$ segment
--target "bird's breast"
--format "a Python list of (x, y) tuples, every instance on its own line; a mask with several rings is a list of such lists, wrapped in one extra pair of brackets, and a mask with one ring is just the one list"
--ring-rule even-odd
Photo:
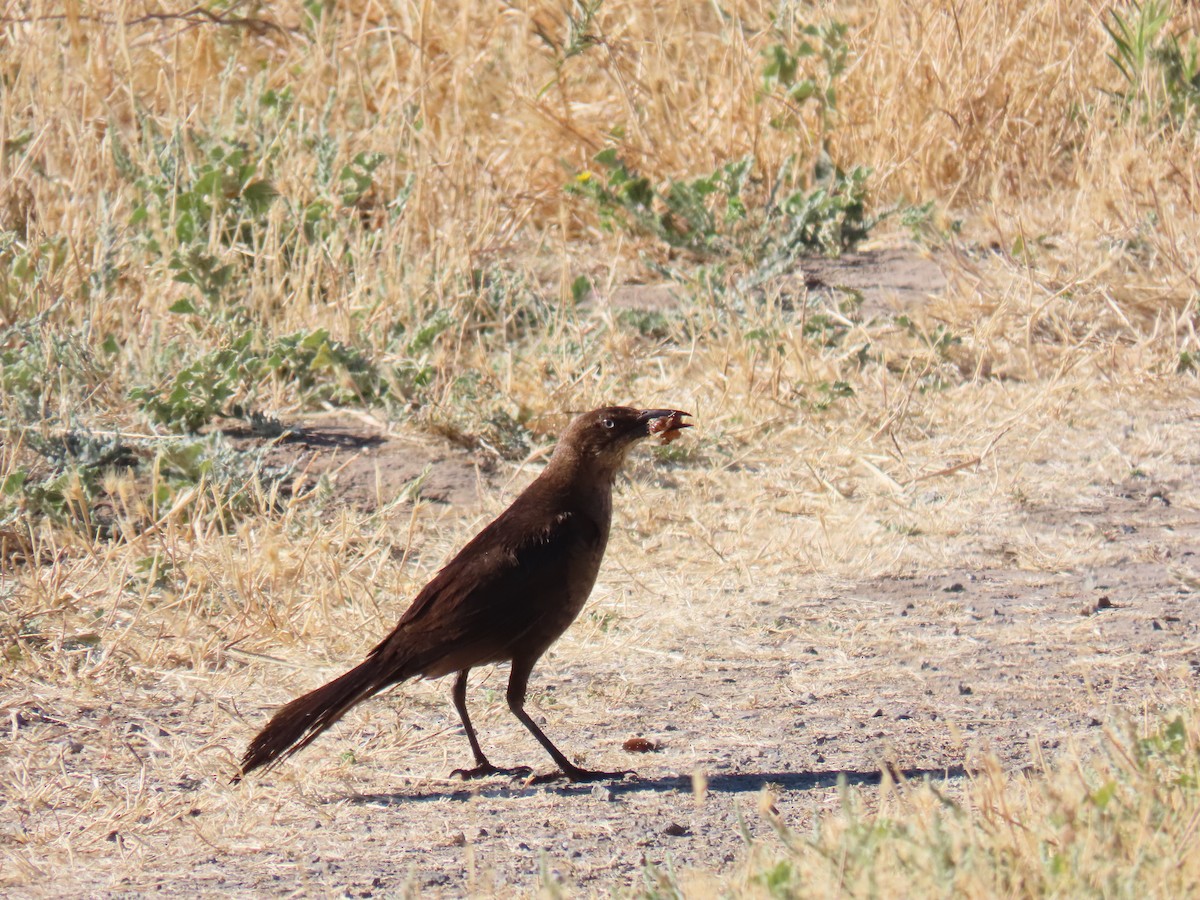
[(533, 646), (547, 647), (563, 633), (579, 615), (595, 584), (608, 539), (608, 521), (597, 522), (589, 517), (581, 517), (576, 515), (561, 524), (560, 537), (551, 548), (556, 560), (549, 566), (555, 573), (553, 584), (545, 584), (541, 590), (531, 592), (528, 601), (532, 608), (526, 640)]

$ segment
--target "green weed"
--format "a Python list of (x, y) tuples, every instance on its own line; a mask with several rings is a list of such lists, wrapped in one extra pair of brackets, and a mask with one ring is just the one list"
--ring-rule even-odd
[[(193, 513), (227, 525), (241, 516), (269, 511), (277, 492), (272, 489), (290, 475), (288, 471), (263, 467), (260, 452), (236, 451), (219, 435), (187, 439), (157, 440), (94, 432), (78, 427), (44, 436), (31, 429), (24, 434), (20, 445), (24, 463), (11, 467), (0, 483), (0, 523), (46, 520), (94, 539), (110, 540), (143, 530), (169, 509), (186, 518)], [(188, 502), (175, 510), (181, 498)]]
[(1200, 110), (1200, 43), (1194, 35), (1185, 40), (1170, 31), (1172, 11), (1169, 0), (1134, 0), (1125, 14), (1113, 8), (1102, 24), (1115, 49), (1107, 55), (1126, 83), (1126, 89), (1116, 94), (1130, 110), (1136, 110), (1144, 123), (1156, 126), (1164, 121), (1180, 126), (1193, 121)]
[[(370, 234), (380, 217), (393, 221), (402, 215), (414, 183), (411, 174), (391, 197), (380, 182), (379, 171), (394, 156), (377, 150), (360, 150), (346, 161), (344, 140), (319, 118), (315, 135), (299, 132), (298, 118), (288, 114), (294, 102), (290, 88), (254, 93), (253, 85), (238, 102), (239, 116), (231, 129), (223, 134), (177, 127), (170, 135), (163, 135), (148, 116), (143, 120), (136, 154), (113, 133), (112, 152), (115, 168), (131, 187), (135, 206), (127, 224), (133, 240), (149, 262), (165, 261), (175, 282), (192, 286), (207, 303), (234, 303), (245, 288), (248, 274), (263, 264), (263, 250), (269, 239), (278, 241), (271, 251), (287, 262), (298, 258), (308, 245), (323, 245), (331, 256), (353, 264), (348, 234), (360, 230)], [(313, 159), (310, 181), (293, 196), (280, 195), (275, 170), (284, 147), (308, 148)], [(363, 242), (369, 251), (378, 245), (370, 240)], [(342, 216), (350, 208), (359, 215)]]
[(110, 360), (107, 353), (98, 353), (85, 329), (54, 329), (45, 324), (42, 316), (0, 334), (0, 426), (10, 426), (20, 423), (42, 423), (59, 419), (65, 414), (79, 416), (94, 403), (98, 387), (110, 376)]
[(364, 403), (379, 399), (388, 389), (376, 365), (357, 349), (332, 339), (324, 328), (308, 332), (299, 332), (265, 341), (252, 330), (233, 336), (225, 346), (206, 352), (178, 370), (161, 385), (144, 385), (133, 388), (129, 395), (154, 422), (176, 431), (195, 432), (218, 417), (245, 418), (262, 387), (270, 380), (286, 382), (308, 405)]
[(553, 86), (561, 85), (562, 70), (567, 61), (586, 52), (593, 47), (600, 45), (603, 41), (596, 22), (596, 18), (605, 0), (572, 0), (570, 8), (565, 10), (565, 32), (561, 38), (553, 36), (534, 19), (533, 25), (535, 33), (552, 52), (556, 74), (539, 92), (538, 97), (544, 96)]
[[(791, 130), (802, 126), (800, 114), (804, 105), (815, 104), (818, 110), (814, 152), (806, 158), (789, 157), (778, 170), (767, 194), (747, 195), (748, 183), (759, 162), (752, 156), (726, 163), (706, 175), (657, 183), (629, 166), (613, 146), (593, 157), (599, 171), (579, 171), (566, 187), (568, 193), (591, 201), (605, 230), (621, 229), (654, 238), (672, 248), (686, 251), (705, 261), (733, 260), (774, 271), (787, 266), (803, 253), (837, 254), (852, 248), (867, 237), (878, 220), (866, 215), (867, 184), (871, 171), (861, 165), (845, 170), (830, 159), (827, 134), (836, 125), (837, 83), (847, 64), (846, 24), (832, 21), (803, 27), (799, 43), (793, 46), (782, 40), (765, 50), (759, 101), (770, 99), (780, 104), (786, 112), (771, 119), (772, 127)], [(820, 61), (816, 71), (809, 71), (808, 60)]]
[(632, 329), (644, 337), (656, 340), (667, 340), (673, 333), (672, 319), (662, 312), (655, 310), (633, 309), (622, 309), (617, 312), (616, 321), (621, 325)]
[[(817, 105), (823, 131), (833, 126), (837, 107), (836, 85), (847, 64), (846, 24), (838, 21), (829, 21), (818, 24), (809, 24), (800, 29), (801, 40), (792, 47), (783, 39), (761, 52), (766, 61), (762, 70), (762, 87), (758, 100), (776, 100), (786, 112), (771, 118), (770, 125), (778, 130), (798, 127), (800, 120), (800, 107), (811, 102)], [(818, 66), (808, 66), (809, 61), (818, 62)]]
[[(594, 205), (603, 228), (653, 237), (670, 247), (687, 251), (702, 260), (727, 259), (774, 271), (784, 268), (805, 253), (840, 254), (866, 239), (879, 220), (865, 213), (870, 169), (858, 166), (846, 172), (822, 157), (803, 180), (796, 177), (792, 158), (781, 168), (771, 195), (753, 206), (743, 195), (754, 160), (748, 157), (725, 165), (705, 176), (655, 185), (648, 178), (630, 169), (612, 147), (593, 158), (603, 173), (581, 172), (566, 186), (568, 193), (588, 199)], [(773, 196), (788, 184), (801, 181), (806, 185), (790, 191), (777, 203)]]
[(941, 360), (949, 359), (951, 348), (962, 345), (962, 338), (954, 334), (943, 324), (939, 324), (931, 330), (923, 328), (906, 315), (901, 315), (896, 318), (896, 324), (903, 328), (912, 336), (919, 340)]
[(68, 245), (65, 238), (57, 237), (31, 241), (16, 231), (0, 231), (0, 324), (11, 324), (34, 316), (42, 304), (50, 306), (60, 294), (62, 278), (68, 255)]

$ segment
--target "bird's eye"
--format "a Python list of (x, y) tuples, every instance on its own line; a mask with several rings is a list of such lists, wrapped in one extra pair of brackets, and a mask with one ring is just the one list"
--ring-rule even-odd
[(608, 430), (611, 430), (615, 428), (616, 424), (615, 420), (611, 418), (604, 418), (601, 423), (604, 428)]

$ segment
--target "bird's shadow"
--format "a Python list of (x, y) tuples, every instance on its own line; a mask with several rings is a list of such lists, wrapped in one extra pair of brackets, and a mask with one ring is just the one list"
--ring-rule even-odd
[(298, 445), (312, 449), (331, 449), (362, 450), (380, 446), (387, 440), (381, 435), (360, 433), (348, 428), (332, 426), (322, 428), (302, 427), (281, 428), (277, 433), (259, 431), (252, 427), (242, 426), (231, 426), (219, 430), (224, 437), (245, 440), (259, 439), (282, 445)]
[[(500, 781), (495, 779), (465, 783), (457, 788), (362, 794), (330, 798), (329, 802), (348, 802), (355, 805), (388, 806), (410, 803), (449, 800), (468, 801), (474, 798), (515, 798), (545, 791), (566, 797), (590, 795), (598, 789), (608, 792), (613, 800), (627, 794), (647, 792), (670, 793), (692, 793), (696, 788), (692, 777), (674, 775), (657, 778), (634, 777), (620, 780), (573, 784), (565, 781), (531, 785), (518, 781)], [(755, 793), (768, 786), (790, 791), (806, 791), (834, 787), (843, 782), (851, 786), (880, 785), (884, 776), (884, 770), (868, 771), (784, 772), (756, 772), (707, 775), (704, 789), (713, 794)], [(942, 781), (964, 777), (971, 773), (961, 765), (933, 768), (892, 769), (889, 773), (896, 782), (920, 782), (926, 779)]]

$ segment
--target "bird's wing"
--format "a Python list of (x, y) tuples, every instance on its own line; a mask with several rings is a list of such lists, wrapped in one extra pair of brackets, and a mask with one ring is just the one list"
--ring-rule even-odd
[(475, 665), (511, 658), (512, 649), (532, 628), (547, 627), (553, 630), (556, 615), (566, 615), (559, 632), (567, 627), (577, 611), (578, 592), (589, 592), (607, 535), (591, 519), (578, 513), (562, 512), (536, 526), (523, 523), (520, 516), (501, 516), (472, 540), (423, 588), (394, 630), (372, 653), (391, 656), (400, 668), (432, 677)]

